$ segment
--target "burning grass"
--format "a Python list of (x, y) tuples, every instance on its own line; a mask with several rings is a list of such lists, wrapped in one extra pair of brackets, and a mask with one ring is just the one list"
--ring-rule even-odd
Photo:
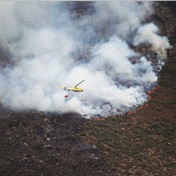
[[(176, 64), (176, 59), (170, 59), (164, 67), (159, 82), (160, 86), (154, 91), (149, 93), (150, 99), (144, 106), (140, 107), (134, 112), (127, 113), (123, 116), (115, 116), (107, 118), (87, 119), (80, 118), (78, 114), (67, 114), (61, 115), (49, 113), (29, 112), (18, 113), (10, 111), (1, 107), (1, 115), (5, 118), (1, 118), (0, 129), (1, 136), (0, 137), (1, 142), (0, 147), (0, 175), (4, 176), (19, 175), (29, 176), (36, 175), (59, 175), (76, 176), (89, 175), (93, 176), (104, 175), (148, 175), (173, 176), (176, 172), (175, 148), (176, 142), (176, 103), (176, 96), (172, 96), (176, 94), (175, 83), (171, 83), (173, 75), (165, 71), (172, 69)], [(166, 84), (162, 84), (164, 79)]]
[(134, 113), (130, 112), (123, 116), (118, 116), (96, 121), (89, 120), (86, 124), (84, 134), (81, 135), (84, 140), (95, 144), (107, 161), (107, 167), (105, 170), (110, 172), (115, 175), (174, 175), (176, 172), (175, 166), (176, 162), (175, 158), (176, 154), (175, 150), (176, 140), (176, 121), (175, 111), (176, 107), (175, 100), (176, 100), (174, 96), (176, 92), (175, 85), (176, 82), (173, 82), (173, 78), (176, 73), (176, 59), (170, 59), (163, 69), (159, 83), (162, 87), (157, 87), (156, 91), (149, 92), (150, 99), (146, 106), (141, 107)]
[[(86, 120), (75, 114), (62, 114), (64, 115), (34, 112), (14, 112), (0, 107), (1, 122), (0, 125), (0, 175), (4, 176), (21, 175), (27, 176), (50, 175), (80, 176), (87, 175), (95, 176), (123, 175), (149, 175), (172, 176), (176, 174), (175, 145), (176, 147), (176, 96), (176, 82), (175, 78), (176, 74), (176, 63), (175, 59), (170, 59), (161, 72), (161, 78), (159, 82), (160, 87), (153, 91), (148, 93), (148, 102), (143, 106), (138, 107), (137, 111), (131, 111), (122, 116), (115, 116), (107, 118), (99, 118)], [(86, 59), (90, 58), (89, 49), (86, 48), (80, 57)], [(7, 57), (3, 54), (1, 59), (5, 62), (0, 63), (0, 67), (4, 67), (8, 62)], [(133, 58), (133, 64), (138, 63), (138, 59)], [(59, 52), (59, 56), (66, 55), (62, 53), (63, 49)], [(138, 47), (143, 50), (143, 55), (146, 52), (144, 48)], [(81, 16), (81, 11), (76, 15)], [(40, 71), (36, 69), (37, 75)], [(110, 51), (108, 46), (108, 56)], [(14, 100), (16, 105), (17, 99)], [(87, 34), (84, 38), (87, 39)], [(151, 53), (152, 56), (156, 53)]]

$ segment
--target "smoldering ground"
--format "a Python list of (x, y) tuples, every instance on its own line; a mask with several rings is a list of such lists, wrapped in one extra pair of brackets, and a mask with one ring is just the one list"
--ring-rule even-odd
[[(94, 10), (90, 13), (81, 14), (77, 11), (71, 10), (70, 6), (75, 3), (61, 2), (1, 2), (0, 19), (1, 23), (0, 34), (1, 47), (10, 53), (10, 62), (4, 67), (0, 67), (0, 102), (11, 109), (20, 110), (26, 110), (49, 111), (61, 113), (68, 112), (74, 112), (92, 115), (97, 114), (106, 115), (123, 113), (142, 104), (147, 100), (146, 89), (157, 83), (157, 75), (152, 63), (145, 56), (141, 56), (129, 47), (132, 45), (137, 46), (144, 43), (150, 44), (152, 50), (158, 54), (158, 64), (162, 65), (166, 56), (165, 52), (170, 46), (166, 37), (160, 36), (157, 26), (151, 22), (147, 24), (144, 20), (152, 14), (152, 2), (90, 2), (91, 6)], [(68, 92), (68, 99), (64, 98), (66, 91), (59, 88), (60, 85), (70, 87), (75, 85), (83, 79), (87, 80), (80, 86), (85, 90), (81, 93)], [(138, 62), (132, 63), (130, 58), (138, 58)]]

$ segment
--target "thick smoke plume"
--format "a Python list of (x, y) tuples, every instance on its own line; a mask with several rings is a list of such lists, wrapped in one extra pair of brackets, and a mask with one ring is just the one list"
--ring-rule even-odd
[[(1, 45), (10, 55), (10, 62), (0, 69), (0, 102), (11, 109), (20, 110), (32, 110), (63, 113), (66, 112), (77, 112), (82, 114), (93, 115), (98, 114), (104, 116), (123, 113), (136, 107), (144, 103), (147, 99), (146, 91), (152, 88), (157, 82), (157, 73), (151, 61), (149, 61), (145, 55), (141, 55), (131, 48), (143, 44), (150, 44), (153, 52), (159, 54), (157, 59), (162, 60), (166, 55), (166, 51), (170, 46), (166, 37), (159, 36), (157, 26), (151, 22), (145, 25), (145, 19), (149, 17), (152, 13), (152, 2), (90, 2), (90, 6), (85, 14), (81, 15), (69, 7), (75, 3), (61, 2), (0, 2), (0, 20), (1, 24), (0, 33), (0, 39)], [(83, 79), (87, 80), (80, 85), (85, 91), (81, 93), (68, 92), (59, 88), (60, 85), (71, 87), (75, 85)], [(68, 93), (68, 99), (63, 98)]]

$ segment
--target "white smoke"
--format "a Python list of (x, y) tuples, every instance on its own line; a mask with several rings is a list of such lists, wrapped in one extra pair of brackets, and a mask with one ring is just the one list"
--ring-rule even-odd
[(155, 24), (151, 23), (147, 24), (138, 28), (137, 34), (135, 38), (134, 39), (134, 45), (139, 45), (141, 43), (147, 43), (151, 44), (154, 51), (156, 51), (159, 56), (162, 57), (166, 58), (166, 49), (169, 49), (171, 47), (168, 41), (168, 38), (164, 36), (158, 36), (159, 30)]
[[(0, 33), (0, 39), (1, 43), (11, 54), (11, 63), (0, 70), (0, 101), (9, 108), (20, 110), (28, 110), (49, 111), (61, 113), (68, 112), (77, 112), (83, 114), (93, 115), (98, 114), (105, 116), (112, 114), (117, 114), (125, 112), (142, 104), (147, 100), (146, 88), (150, 87), (157, 82), (157, 76), (153, 69), (152, 63), (142, 56), (137, 63), (132, 63), (130, 59), (139, 57), (129, 46), (128, 42), (133, 41), (135, 45), (145, 42), (150, 42), (156, 52), (160, 52), (161, 55), (165, 55), (165, 50), (170, 47), (165, 37), (161, 37), (157, 35), (156, 27), (151, 23), (141, 27), (141, 24), (146, 17), (152, 13), (152, 2), (92, 2), (96, 11), (89, 15), (82, 16), (77, 19), (73, 19), (66, 2), (0, 2), (0, 20), (1, 24)], [(58, 87), (61, 85), (70, 87), (75, 85), (83, 79), (87, 80), (80, 85), (84, 90), (82, 93), (66, 92)], [(153, 28), (150, 30), (146, 29), (147, 26)], [(68, 93), (68, 99), (63, 98)], [(150, 33), (146, 38), (147, 30)], [(84, 58), (85, 54), (89, 55)]]
[(119, 34), (117, 35), (121, 38), (125, 38), (127, 40), (130, 34), (134, 32), (137, 28), (141, 26), (141, 23), (144, 19), (152, 14), (152, 3), (150, 2), (141, 2), (143, 3), (137, 2), (133, 2), (127, 1), (129, 2), (118, 1), (120, 2), (97, 2), (96, 5), (96, 10), (97, 8), (96, 14), (96, 18), (94, 18), (95, 24), (101, 25), (102, 22), (106, 26), (109, 22), (111, 25), (111, 29), (108, 29), (114, 33)]

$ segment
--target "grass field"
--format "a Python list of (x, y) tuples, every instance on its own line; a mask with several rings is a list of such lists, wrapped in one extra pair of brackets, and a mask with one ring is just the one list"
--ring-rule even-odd
[(128, 113), (121, 116), (116, 116), (100, 119), (84, 119), (78, 114), (73, 113), (63, 114), (59, 114), (36, 112), (18, 112), (7, 109), (0, 106), (0, 172), (0, 176), (76, 176), (176, 176), (176, 95), (176, 83), (175, 79), (176, 71), (176, 58), (168, 60), (160, 74), (159, 85), (150, 95), (151, 99), (142, 107), (137, 108), (135, 113)]
[(139, 176), (143, 175), (174, 176), (176, 175), (176, 104), (176, 57), (168, 60), (165, 66), (163, 67), (159, 81), (159, 87), (151, 95), (152, 99), (148, 102), (148, 107), (144, 105), (142, 109), (137, 109), (135, 113), (111, 117), (104, 119), (88, 120), (82, 132), (81, 137), (86, 143), (93, 144), (100, 150), (100, 155), (106, 163), (107, 168), (103, 168), (105, 173), (110, 173), (110, 175), (139, 175)]

